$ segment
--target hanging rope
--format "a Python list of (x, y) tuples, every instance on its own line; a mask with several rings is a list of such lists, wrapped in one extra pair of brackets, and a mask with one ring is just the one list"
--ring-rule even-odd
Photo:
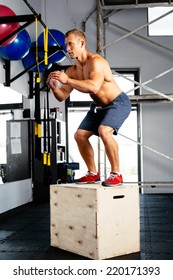
[[(46, 94), (44, 98), (44, 136), (43, 134), (44, 139), (44, 143), (43, 160), (43, 164), (44, 170), (43, 168), (44, 174), (44, 184), (47, 186), (49, 186), (52, 182), (51, 162), (51, 152), (50, 135), (50, 127), (51, 123), (49, 117), (49, 99), (48, 101), (49, 95), (49, 90), (47, 86)], [(46, 109), (46, 98), (47, 100), (47, 112)]]
[(51, 150), (50, 139), (50, 126), (51, 122), (50, 124), (49, 111), (49, 90), (47, 86), (47, 116), (48, 130), (48, 148), (47, 161), (47, 165), (50, 166), (51, 164), (51, 158), (50, 154)]
[(35, 157), (40, 160), (41, 160), (41, 126), (40, 109), (40, 80), (39, 64), (38, 47), (38, 19), (36, 15), (35, 19), (36, 33), (36, 67), (37, 71), (35, 77)]
[(44, 140), (44, 144), (43, 159), (43, 164), (44, 166), (47, 165), (47, 140), (46, 142), (47, 138), (47, 130), (46, 115), (46, 103), (45, 98), (46, 98), (44, 95), (44, 117), (43, 121), (44, 127), (43, 125), (44, 129), (44, 136), (43, 134)]
[(39, 80), (38, 73), (36, 73), (35, 80), (35, 157), (40, 160), (41, 160), (41, 127), (40, 110), (40, 84)]
[[(45, 23), (44, 24), (43, 20), (38, 18), (39, 15), (34, 9), (28, 2), (27, 0), (23, 0), (24, 2), (32, 12), (39, 20), (39, 21), (44, 28), (45, 28), (47, 27)], [(63, 50), (61, 50), (66, 57), (69, 61), (71, 64), (72, 66), (74, 63), (68, 54)], [(50, 33), (48, 29), (48, 34), (50, 35), (57, 45), (59, 48), (60, 46), (60, 45), (58, 41), (56, 39), (51, 33), (51, 31)], [(58, 49), (57, 51), (59, 51)]]
[(39, 62), (38, 47), (38, 19), (39, 18), (35, 17), (35, 21), (36, 31), (36, 62), (37, 74), (36, 83), (39, 83), (40, 81), (40, 75), (39, 66)]

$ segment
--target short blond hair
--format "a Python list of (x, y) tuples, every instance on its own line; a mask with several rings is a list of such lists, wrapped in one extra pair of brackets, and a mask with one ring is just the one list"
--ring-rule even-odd
[(78, 29), (74, 29), (70, 30), (65, 33), (65, 35), (66, 39), (69, 35), (73, 34), (79, 37), (85, 41), (86, 41), (86, 37), (84, 32), (82, 30)]

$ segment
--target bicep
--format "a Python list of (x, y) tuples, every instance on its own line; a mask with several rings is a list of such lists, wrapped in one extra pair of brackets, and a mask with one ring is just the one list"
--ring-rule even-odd
[(98, 61), (96, 61), (96, 63), (95, 61), (89, 70), (89, 79), (93, 81), (96, 84), (101, 86), (103, 84), (104, 78), (104, 68), (103, 64)]

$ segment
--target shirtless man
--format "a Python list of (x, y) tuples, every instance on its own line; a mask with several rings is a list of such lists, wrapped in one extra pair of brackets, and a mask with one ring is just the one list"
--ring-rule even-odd
[[(67, 69), (66, 72), (56, 71), (49, 74), (47, 81), (47, 83), (51, 88), (56, 99), (61, 102), (68, 98), (73, 89), (75, 89), (85, 94), (89, 94), (93, 100), (89, 111), (77, 130), (75, 134), (75, 138), (81, 155), (87, 167), (88, 171), (86, 175), (74, 181), (81, 184), (90, 183), (95, 183), (100, 182), (100, 175), (97, 170), (94, 159), (94, 151), (88, 139), (94, 134), (97, 135), (102, 139), (105, 149), (105, 151), (111, 166), (111, 171), (110, 175), (106, 180), (102, 182), (102, 186), (114, 186), (119, 185), (123, 182), (123, 178), (119, 168), (119, 162), (118, 145), (113, 136), (113, 134), (117, 134), (118, 130), (129, 114), (131, 110), (131, 106), (129, 98), (122, 91), (114, 80), (110, 67), (107, 61), (98, 54), (89, 52), (86, 47), (86, 38), (84, 33), (81, 30), (76, 29), (68, 31), (65, 35), (65, 43), (68, 54), (72, 59), (76, 59), (75, 64)], [(57, 82), (58, 80), (63, 86), (58, 87)]]

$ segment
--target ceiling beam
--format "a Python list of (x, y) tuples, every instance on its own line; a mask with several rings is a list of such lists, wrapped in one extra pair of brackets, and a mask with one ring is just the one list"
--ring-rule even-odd
[[(118, 1), (112, 0), (100, 0), (101, 4), (103, 10), (107, 10), (122, 9), (139, 8), (157, 7), (161, 6), (168, 7), (173, 6), (173, 2), (172, 0), (162, 1), (149, 1), (131, 0)], [(147, 2), (149, 3), (146, 3)]]

